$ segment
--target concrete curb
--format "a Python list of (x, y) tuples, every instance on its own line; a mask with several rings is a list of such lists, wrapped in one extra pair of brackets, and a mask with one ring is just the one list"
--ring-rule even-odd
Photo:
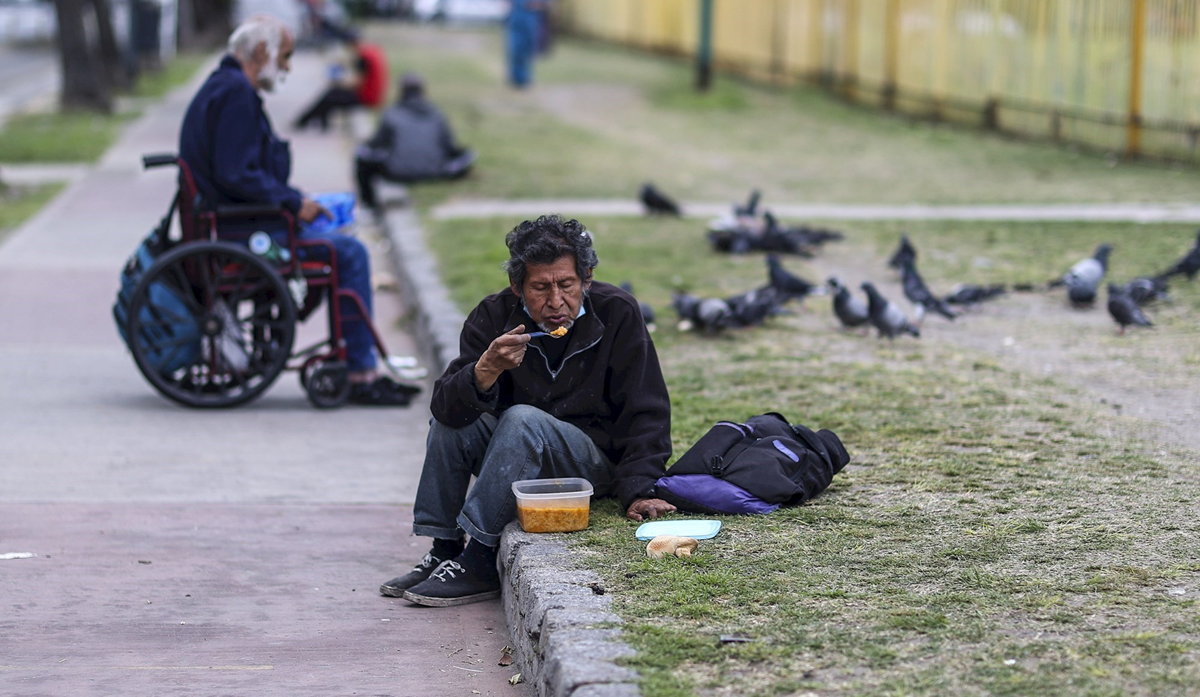
[(503, 532), (499, 556), (507, 624), (523, 669), (542, 697), (622, 697), (640, 695), (637, 672), (613, 664), (616, 659), (632, 656), (636, 652), (620, 640), (620, 618), (608, 610), (611, 602), (597, 574), (577, 568), (561, 535), (530, 534), (523, 531), (514, 521)]
[[(577, 566), (561, 535), (527, 534), (514, 521), (503, 532), (499, 554), (505, 616), (524, 680), (534, 686), (539, 697), (634, 697), (641, 694), (635, 671), (615, 665), (614, 660), (634, 655), (634, 650), (620, 640), (620, 618), (608, 610), (611, 602), (598, 576)], [(409, 209), (387, 211), (384, 224), (407, 311), (413, 319), (418, 342), (425, 348), (439, 373), (458, 355), (458, 337), (465, 317), (454, 305), (437, 272), (437, 262), (427, 248), (417, 215)]]

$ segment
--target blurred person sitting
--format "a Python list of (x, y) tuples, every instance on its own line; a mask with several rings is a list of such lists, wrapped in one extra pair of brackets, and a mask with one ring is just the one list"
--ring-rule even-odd
[[(265, 204), (286, 210), (307, 226), (321, 216), (332, 217), (328, 210), (289, 184), (292, 163), (289, 143), (277, 137), (263, 108), (260, 91), (273, 92), (286, 78), (295, 42), (289, 30), (277, 19), (258, 15), (245, 21), (231, 34), (227, 54), (199, 90), (187, 109), (180, 132), (179, 155), (188, 165), (200, 194), (197, 209), (210, 209), (229, 204)], [(407, 405), (418, 388), (400, 384), (378, 374), (372, 331), (352, 301), (344, 298), (340, 306), (353, 403), (382, 405)], [(354, 237), (336, 232), (303, 228), (296, 233), (300, 240), (323, 240), (333, 245), (339, 285), (359, 294), (369, 315), (372, 305), (369, 255), (363, 244)], [(222, 226), (219, 235), (236, 239), (255, 230), (265, 230), (281, 243), (286, 242), (286, 222), (279, 216), (263, 216), (235, 226)], [(301, 249), (301, 256), (316, 256), (322, 253)]]
[(303, 130), (312, 122), (317, 122), (323, 132), (328, 131), (330, 115), (339, 110), (343, 111), (359, 107), (374, 108), (382, 106), (386, 96), (388, 77), (387, 61), (381, 47), (361, 40), (360, 36), (354, 29), (336, 29), (353, 53), (353, 65), (354, 77), (347, 82), (336, 82), (323, 93), (314, 104), (303, 113), (293, 125), (298, 130)]
[(381, 177), (390, 181), (402, 183), (460, 178), (468, 173), (476, 157), (474, 152), (457, 145), (447, 120), (438, 108), (426, 99), (424, 82), (418, 75), (409, 73), (401, 80), (399, 100), (385, 111), (377, 131), (356, 153), (356, 171), (360, 199), (367, 207), (378, 208), (378, 203), (374, 180)]

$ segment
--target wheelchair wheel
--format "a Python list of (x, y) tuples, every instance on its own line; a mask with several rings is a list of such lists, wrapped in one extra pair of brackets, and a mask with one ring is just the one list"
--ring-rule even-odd
[(152, 386), (165, 396), (189, 407), (216, 408), (237, 406), (260, 396), (285, 368), (292, 349), (297, 313), (285, 281), (272, 266), (239, 245), (222, 242), (194, 242), (182, 244), (158, 258), (142, 277), (132, 295), (128, 312), (130, 344), (137, 366)]
[(315, 407), (325, 409), (340, 407), (345, 403), (349, 395), (351, 386), (348, 375), (348, 368), (344, 362), (332, 361), (317, 365), (308, 372), (307, 377), (302, 380), (308, 399)]

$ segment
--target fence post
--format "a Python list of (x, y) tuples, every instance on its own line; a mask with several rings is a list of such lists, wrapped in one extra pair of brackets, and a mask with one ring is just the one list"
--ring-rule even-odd
[(858, 76), (860, 20), (859, 0), (847, 0), (845, 22), (845, 30), (844, 45), (845, 57), (843, 81), (844, 96), (851, 101), (855, 101)]
[(933, 121), (940, 121), (943, 117), (943, 102), (947, 88), (947, 73), (949, 65), (949, 43), (951, 7), (950, 0), (939, 0), (936, 4), (936, 33), (934, 41), (934, 69), (931, 111), (930, 116)]
[(1142, 77), (1146, 9), (1144, 0), (1131, 0), (1132, 4), (1131, 38), (1130, 49), (1130, 76), (1127, 133), (1126, 138), (1126, 156), (1136, 157), (1140, 151), (1141, 121)]
[(697, 61), (696, 70), (696, 89), (700, 91), (706, 91), (711, 87), (712, 53), (711, 39), (712, 35), (712, 22), (713, 0), (698, 0), (700, 16), (699, 29), (700, 33), (696, 56)]
[(812, 0), (809, 6), (810, 11), (809, 38), (809, 59), (811, 63), (811, 74), (815, 82), (826, 86), (830, 83), (829, 76), (832, 70), (828, 70), (825, 62), (824, 37), (825, 9), (823, 0)]
[(897, 94), (899, 49), (899, 0), (887, 0), (885, 12), (885, 23), (884, 82), (882, 92), (882, 104), (884, 109), (891, 111), (895, 109), (896, 98)]
[(772, 31), (770, 47), (770, 59), (769, 72), (773, 83), (778, 84), (783, 80), (786, 68), (786, 35), (787, 31), (786, 12), (783, 8), (784, 0), (774, 0), (772, 7)]

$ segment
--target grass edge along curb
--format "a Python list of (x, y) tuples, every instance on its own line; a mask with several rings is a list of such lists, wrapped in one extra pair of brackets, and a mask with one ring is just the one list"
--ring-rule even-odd
[(633, 656), (635, 651), (621, 640), (621, 619), (609, 610), (611, 602), (599, 577), (594, 573), (577, 567), (561, 535), (532, 534), (525, 532), (513, 521), (503, 531), (499, 555), (505, 616), (521, 667), (540, 695), (569, 695), (581, 697), (592, 692), (610, 697), (640, 696), (639, 675), (629, 668), (618, 666), (615, 661)]

